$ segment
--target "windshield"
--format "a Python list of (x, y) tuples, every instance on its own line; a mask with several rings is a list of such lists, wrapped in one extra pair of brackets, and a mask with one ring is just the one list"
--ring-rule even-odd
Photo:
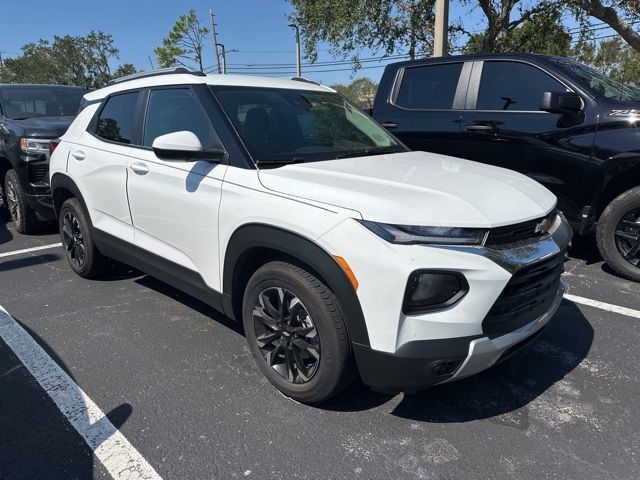
[(213, 89), (219, 101), (253, 159), (259, 165), (274, 165), (299, 162), (323, 160), (406, 151), (404, 147), (366, 114), (336, 93), (317, 91), (252, 87), (218, 86)]
[(568, 58), (556, 57), (549, 60), (569, 76), (579, 83), (586, 86), (595, 93), (606, 97), (610, 99), (621, 101), (640, 101), (640, 87), (633, 85), (624, 85), (615, 81), (603, 74), (592, 68)]
[(88, 91), (77, 87), (53, 87), (49, 86), (15, 87), (3, 87), (1, 94), (4, 113), (8, 118), (17, 120), (35, 117), (46, 117), (73, 116), (77, 113), (82, 97)]

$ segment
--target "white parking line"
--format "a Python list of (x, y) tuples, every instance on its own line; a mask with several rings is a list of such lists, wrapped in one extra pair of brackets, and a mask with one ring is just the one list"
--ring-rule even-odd
[(52, 244), (41, 246), (18, 250), (8, 252), (4, 252), (0, 253), (0, 258), (29, 253), (49, 249), (63, 246), (60, 242), (55, 244)]
[(63, 414), (83, 438), (112, 477), (117, 480), (162, 479), (153, 468), (110, 421), (100, 409), (60, 366), (58, 366), (27, 332), (0, 305), (0, 336), (48, 394)]
[(573, 295), (569, 294), (565, 294), (564, 298), (572, 302), (597, 308), (603, 310), (616, 313), (623, 315), (632, 317), (636, 318), (640, 318), (640, 311), (616, 305), (606, 303), (591, 299)]

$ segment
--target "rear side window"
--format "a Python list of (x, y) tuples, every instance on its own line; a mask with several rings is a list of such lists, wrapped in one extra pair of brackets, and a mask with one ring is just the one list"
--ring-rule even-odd
[(433, 65), (405, 68), (402, 80), (395, 102), (398, 106), (411, 109), (451, 109), (453, 104), (459, 78), (463, 63), (449, 63), (451, 64)]
[(538, 111), (543, 97), (543, 93), (547, 91), (567, 91), (565, 86), (543, 71), (531, 65), (519, 62), (497, 61), (486, 61), (483, 66), (481, 83), (480, 84), (477, 105), (477, 110), (534, 111)]
[(179, 89), (164, 89), (151, 91), (147, 110), (143, 146), (152, 146), (154, 140), (159, 136), (179, 131), (189, 131), (195, 134), (205, 148), (210, 147), (216, 137), (210, 122), (189, 89), (183, 88)]
[(96, 130), (96, 134), (103, 139), (120, 143), (129, 144), (131, 143), (135, 109), (138, 98), (138, 92), (132, 92), (113, 96), (108, 99), (98, 118)]

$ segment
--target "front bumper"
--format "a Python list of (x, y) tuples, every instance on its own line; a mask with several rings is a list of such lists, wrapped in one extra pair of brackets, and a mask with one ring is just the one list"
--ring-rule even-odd
[[(365, 283), (369, 276), (365, 274), (358, 293), (365, 315), (370, 344), (353, 343), (353, 348), (360, 375), (365, 384), (380, 389), (414, 391), (436, 384), (467, 377), (490, 367), (518, 350), (541, 331), (554, 314), (562, 299), (564, 288), (560, 281), (561, 263), (571, 242), (572, 232), (566, 219), (561, 215), (553, 231), (546, 237), (537, 242), (520, 244), (501, 249), (480, 247), (405, 247), (404, 252), (395, 246), (385, 246), (396, 258), (397, 262), (385, 264), (386, 271), (381, 272), (379, 263), (377, 273), (370, 276), (376, 281)], [(384, 318), (379, 314), (396, 309), (396, 317), (401, 305), (393, 305), (393, 298), (402, 296), (396, 285), (404, 286), (410, 272), (426, 265), (463, 272), (470, 284), (469, 293), (455, 305), (437, 311), (414, 315), (401, 315), (396, 322), (392, 311)], [(560, 267), (550, 274), (554, 284), (549, 283), (542, 303), (525, 315), (503, 317), (503, 323), (496, 328), (493, 306), (513, 297), (506, 293), (511, 280), (527, 277), (532, 270), (550, 264)], [(351, 267), (360, 268), (356, 262), (357, 252), (349, 259)], [(515, 306), (527, 306), (524, 300)], [(412, 252), (409, 261), (405, 252)]]
[(496, 338), (485, 336), (476, 336), (436, 340), (424, 340), (414, 342), (402, 352), (391, 354), (377, 351), (365, 346), (354, 344), (354, 352), (358, 361), (360, 376), (365, 384), (377, 390), (414, 392), (435, 385), (465, 378), (485, 370), (506, 359), (537, 338), (556, 312), (562, 300), (565, 289), (562, 283), (550, 309), (543, 315), (526, 325), (514, 331)]

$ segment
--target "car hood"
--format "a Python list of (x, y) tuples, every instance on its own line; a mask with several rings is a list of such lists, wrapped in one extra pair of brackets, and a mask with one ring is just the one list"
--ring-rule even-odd
[(513, 171), (448, 156), (422, 152), (402, 153), (287, 165), (277, 168), (260, 170), (258, 174), (262, 184), (267, 189), (313, 201), (355, 210), (361, 214), (363, 219), (392, 224), (413, 225), (458, 226), (489, 228), (517, 223), (541, 217), (550, 211), (556, 204), (556, 197), (543, 186), (523, 175)]
[(56, 138), (62, 136), (70, 126), (73, 120), (73, 117), (66, 116), (62, 117), (36, 117), (18, 120), (12, 120), (13, 123), (23, 128), (25, 132), (25, 136), (35, 138)]

